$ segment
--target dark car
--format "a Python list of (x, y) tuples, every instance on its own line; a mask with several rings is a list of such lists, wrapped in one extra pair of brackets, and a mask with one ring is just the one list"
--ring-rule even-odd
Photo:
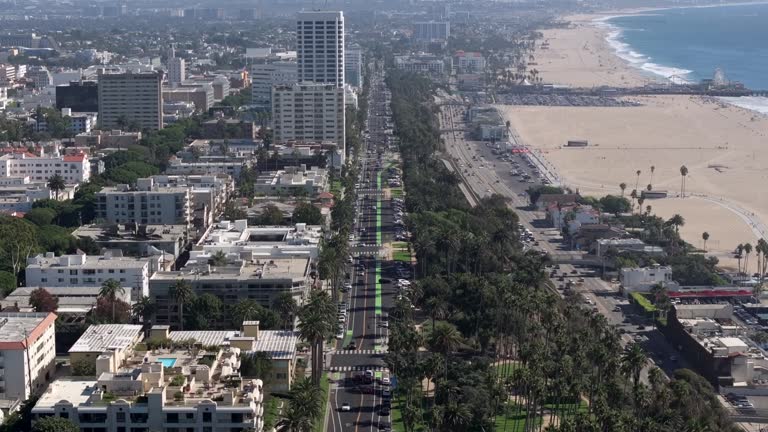
[(382, 406), (380, 410), (380, 415), (383, 416), (389, 416), (390, 414), (390, 407), (386, 406)]
[(356, 344), (353, 340), (352, 342), (351, 342), (347, 345), (345, 349), (350, 350), (355, 350), (357, 349)]

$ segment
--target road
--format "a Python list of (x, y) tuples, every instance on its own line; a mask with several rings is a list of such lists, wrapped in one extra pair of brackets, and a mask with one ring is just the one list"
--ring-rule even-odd
[[(577, 251), (570, 251), (567, 244), (563, 243), (559, 236), (552, 236), (553, 229), (544, 219), (544, 213), (530, 208), (526, 191), (528, 187), (543, 184), (545, 177), (549, 183), (556, 184), (558, 180), (551, 172), (546, 161), (541, 160), (526, 153), (494, 154), (494, 149), (486, 143), (470, 140), (464, 131), (469, 130), (465, 122), (467, 110), (465, 106), (455, 103), (444, 104), (440, 114), (441, 130), (448, 130), (443, 135), (445, 149), (454, 165), (460, 173), (465, 185), (473, 190), (475, 194), (481, 197), (498, 194), (509, 199), (523, 226), (533, 233), (533, 241), (527, 242), (526, 246), (549, 254), (554, 261), (577, 262), (584, 255)], [(585, 307), (591, 307), (597, 312), (605, 316), (609, 324), (622, 333), (622, 346), (635, 341), (643, 347), (652, 361), (670, 376), (675, 369), (688, 366), (682, 358), (650, 320), (634, 313), (633, 308), (618, 290), (618, 285), (600, 279), (599, 270), (580, 265), (560, 264), (550, 276), (559, 294), (563, 297), (566, 282), (571, 279), (574, 283), (574, 290), (585, 298)], [(509, 173), (513, 170), (529, 175), (532, 181), (522, 181), (522, 176), (514, 176)], [(647, 382), (647, 370), (642, 377)], [(457, 103), (456, 95), (450, 99)]]
[[(368, 132), (364, 138), (361, 158), (357, 161), (360, 173), (357, 189), (358, 194), (356, 232), (351, 240), (352, 262), (350, 268), (352, 287), (341, 299), (349, 306), (343, 339), (337, 339), (336, 347), (327, 354), (327, 362), (331, 384), (329, 411), (326, 427), (327, 431), (377, 431), (386, 430), (390, 423), (389, 415), (382, 415), (382, 391), (385, 387), (379, 381), (388, 375), (383, 358), (388, 340), (388, 329), (385, 316), (392, 305), (396, 289), (390, 281), (398, 277), (394, 263), (383, 259), (381, 245), (391, 236), (394, 229), (394, 213), (391, 201), (382, 194), (382, 181), (386, 180), (384, 165), (388, 141), (387, 95), (381, 70), (372, 75), (367, 128)], [(367, 384), (358, 380), (367, 370), (374, 374), (373, 383)]]

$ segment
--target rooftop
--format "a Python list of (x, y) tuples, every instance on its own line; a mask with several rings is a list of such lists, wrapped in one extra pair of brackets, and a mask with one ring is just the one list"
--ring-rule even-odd
[(68, 353), (79, 352), (102, 352), (111, 349), (122, 350), (128, 348), (142, 331), (142, 325), (118, 324), (102, 324), (98, 325), (91, 325), (70, 349)]
[[(97, 302), (101, 287), (21, 287), (15, 290), (0, 302), (1, 308), (13, 307), (17, 307), (22, 311), (32, 312), (33, 308), (29, 303), (31, 292), (39, 288), (42, 288), (58, 299), (58, 307), (56, 312), (60, 314), (65, 313), (86, 313), (90, 311)], [(123, 296), (123, 300), (130, 301), (130, 296), (127, 291)]]
[(72, 378), (72, 379), (61, 378), (56, 380), (49, 384), (47, 389), (40, 397), (35, 407), (53, 407), (59, 402), (63, 400), (67, 400), (75, 406), (83, 404), (87, 402), (92, 394), (96, 391), (98, 387), (95, 380), (85, 380)]
[(88, 237), (96, 241), (118, 241), (133, 242), (172, 241), (182, 237), (186, 236), (187, 230), (186, 225), (156, 225), (130, 226), (134, 224), (117, 225), (84, 225), (83, 226), (73, 232), (74, 236), (83, 238)]
[[(272, 359), (291, 359), (295, 356), (296, 348), (299, 338), (298, 333), (292, 331), (274, 330), (260, 330), (253, 349), (254, 352), (268, 352)], [(234, 330), (226, 331), (176, 331), (170, 332), (169, 337), (172, 341), (182, 341), (192, 339), (205, 346), (211, 346), (215, 345), (222, 346), (229, 345), (231, 338), (243, 337), (242, 332)]]
[(245, 281), (257, 279), (281, 279), (304, 280), (309, 273), (310, 257), (291, 257), (285, 258), (245, 260), (213, 269), (207, 263), (207, 259), (202, 262), (194, 263), (190, 261), (186, 267), (179, 271), (161, 271), (152, 276), (152, 281), (175, 281), (179, 279), (188, 279), (197, 281), (210, 280), (232, 280)]
[(148, 260), (139, 258), (129, 257), (123, 257), (120, 250), (116, 251), (112, 250), (105, 253), (105, 255), (89, 256), (84, 253), (69, 255), (55, 256), (54, 252), (48, 252), (44, 255), (40, 254), (27, 260), (28, 268), (42, 268), (55, 267), (78, 268), (95, 268), (99, 267), (108, 268), (142, 268), (148, 265)]
[(55, 321), (56, 315), (51, 313), (2, 312), (0, 315), (0, 350), (22, 349), (42, 335), (46, 328)]

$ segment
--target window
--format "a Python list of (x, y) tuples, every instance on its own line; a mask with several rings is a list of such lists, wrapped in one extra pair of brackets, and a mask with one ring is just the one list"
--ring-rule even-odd
[(124, 412), (117, 412), (116, 415), (116, 421), (119, 423), (124, 423), (126, 420), (126, 413)]
[(209, 412), (204, 412), (203, 415), (203, 422), (208, 423), (210, 423), (212, 420), (212, 414)]
[(179, 421), (178, 413), (167, 413), (166, 416), (166, 423), (178, 423)]

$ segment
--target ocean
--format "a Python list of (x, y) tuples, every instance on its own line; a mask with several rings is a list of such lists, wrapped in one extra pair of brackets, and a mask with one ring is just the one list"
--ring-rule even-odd
[[(597, 24), (608, 28), (608, 42), (615, 50), (617, 55), (636, 67), (656, 76), (677, 82), (697, 82), (702, 79), (713, 77), (716, 69), (721, 69), (727, 80), (740, 82), (752, 89), (768, 90), (768, 4), (722, 6), (655, 10), (632, 15), (615, 16), (599, 20)], [(768, 114), (768, 98), (735, 98), (729, 102)]]

